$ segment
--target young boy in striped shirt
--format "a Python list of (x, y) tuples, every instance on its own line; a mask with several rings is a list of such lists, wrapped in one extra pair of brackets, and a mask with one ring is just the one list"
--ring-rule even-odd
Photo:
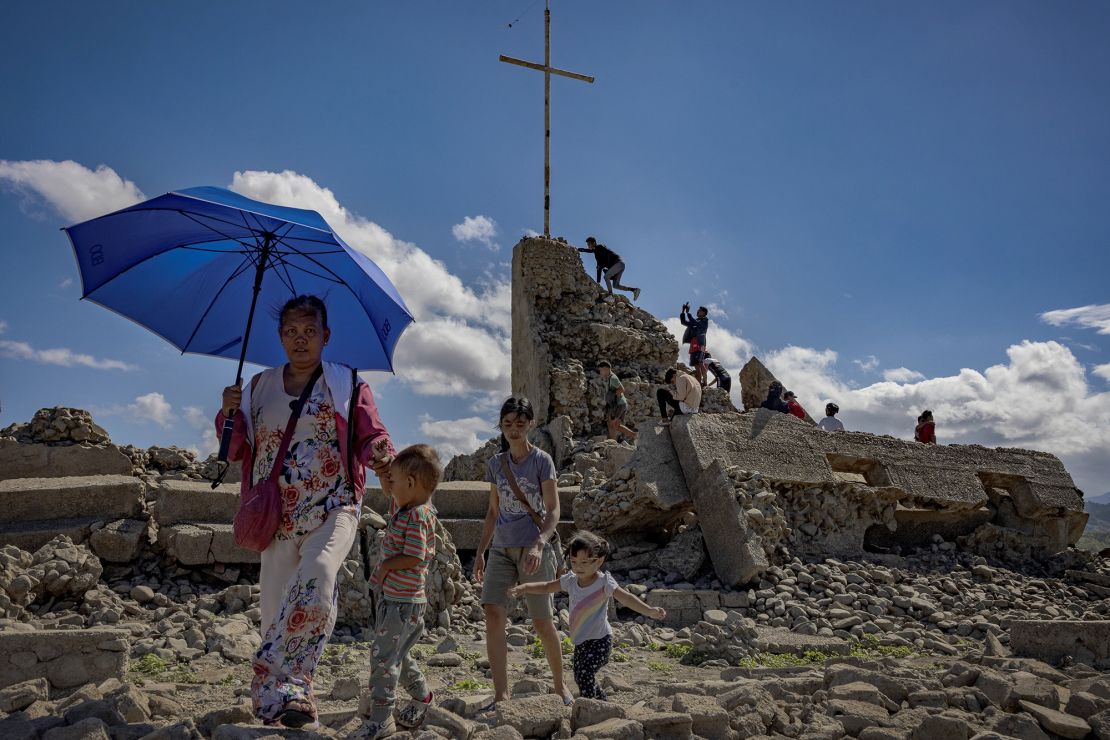
[(565, 591), (569, 594), (570, 620), (570, 639), (574, 645), (573, 670), (581, 697), (605, 700), (607, 696), (596, 679), (598, 671), (608, 663), (612, 647), (612, 629), (608, 621), (608, 606), (611, 597), (623, 605), (639, 613), (657, 620), (665, 619), (666, 613), (662, 607), (652, 607), (624, 588), (619, 586), (609, 573), (600, 570), (610, 552), (610, 545), (606, 540), (591, 532), (578, 530), (568, 544), (567, 548), (570, 571), (557, 580), (517, 585), (509, 590), (509, 596), (514, 598), (523, 594), (544, 594)]
[[(391, 500), (389, 521), (382, 544), (382, 562), (370, 582), (382, 592), (376, 607), (373, 642), (371, 652), (372, 670), (369, 682), (371, 705), (363, 726), (356, 736), (362, 738), (386, 737), (397, 732), (397, 726), (412, 728), (420, 725), (433, 698), (423, 675), (409, 653), (423, 634), (426, 597), (424, 589), (427, 572), (435, 551), (436, 513), (429, 502), (443, 472), (437, 453), (427, 444), (409, 446), (398, 454), (381, 482), (383, 491)], [(394, 720), (395, 690), (399, 682), (412, 699)]]

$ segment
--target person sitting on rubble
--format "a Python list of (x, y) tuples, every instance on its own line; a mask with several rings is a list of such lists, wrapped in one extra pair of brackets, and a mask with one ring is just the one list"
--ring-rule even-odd
[(667, 370), (664, 379), (666, 384), (676, 389), (673, 394), (668, 388), (660, 388), (657, 392), (657, 399), (663, 424), (669, 424), (674, 415), (679, 414), (691, 415), (699, 412), (702, 394), (701, 386), (694, 377), (684, 372), (672, 368)]
[[(550, 455), (529, 441), (529, 434), (535, 422), (532, 403), (522, 395), (507, 399), (501, 407), (498, 426), (501, 432), (501, 452), (488, 459), (486, 473), (490, 486), (488, 506), (473, 567), (474, 579), (482, 585), (481, 601), (485, 614), (486, 646), (495, 695), (482, 712), (494, 711), (498, 702), (509, 699), (507, 664), (507, 611), (510, 605), (509, 589), (517, 584), (552, 581), (557, 577), (561, 556), (556, 529), (560, 516), (556, 466)], [(550, 595), (530, 594), (525, 599), (533, 630), (541, 641), (553, 678), (553, 691), (568, 705), (573, 703), (573, 696), (564, 682), (560, 640), (555, 624), (553, 599)]]
[(688, 301), (681, 306), (679, 319), (685, 328), (682, 344), (689, 344), (689, 363), (702, 387), (706, 386), (706, 369), (702, 364), (707, 352), (708, 310), (705, 306), (698, 307), (696, 319), (690, 312), (690, 305)]
[(598, 363), (599, 374), (606, 386), (606, 391), (604, 412), (607, 426), (608, 439), (617, 440), (621, 435), (633, 442), (638, 434), (623, 423), (627, 412), (628, 404), (624, 387), (619, 378), (612, 372), (611, 365), (608, 361), (603, 360)]
[(576, 249), (580, 252), (591, 253), (595, 256), (596, 270), (596, 282), (601, 283), (603, 276), (608, 294), (612, 295), (614, 288), (632, 293), (634, 301), (638, 300), (642, 289), (621, 285), (620, 280), (626, 267), (624, 262), (620, 256), (602, 244), (599, 244), (593, 236), (589, 236), (586, 240), (587, 247)]
[(800, 419), (805, 419), (807, 414), (805, 410), (797, 400), (794, 392), (788, 390), (783, 393), (783, 399), (788, 408), (788, 413)]
[(918, 418), (915, 428), (914, 437), (915, 441), (927, 444), (937, 444), (935, 433), (935, 425), (931, 410), (924, 410)]
[(704, 368), (714, 376), (714, 380), (708, 383), (708, 387), (716, 385), (726, 392), (730, 392), (731, 388), (731, 376), (721, 363), (713, 357), (710, 352), (706, 351), (704, 357), (702, 364)]
[(839, 410), (838, 405), (832, 402), (828, 402), (825, 408), (826, 416), (819, 421), (818, 426), (823, 430), (827, 432), (840, 432), (845, 431), (843, 423), (835, 417)]
[(763, 408), (787, 414), (791, 413), (788, 405), (781, 397), (784, 389), (781, 383), (776, 380), (771, 383), (768, 389), (768, 394), (766, 400), (760, 405)]

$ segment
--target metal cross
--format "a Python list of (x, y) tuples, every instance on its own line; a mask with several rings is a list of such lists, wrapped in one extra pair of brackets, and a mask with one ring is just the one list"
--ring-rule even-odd
[(550, 119), (550, 85), (551, 75), (554, 74), (590, 83), (594, 82), (594, 77), (555, 68), (551, 66), (550, 28), (551, 21), (549, 0), (545, 9), (545, 56), (543, 65), (500, 55), (500, 61), (544, 72), (544, 121), (545, 127), (544, 150), (544, 236), (550, 238), (550, 142), (551, 138)]

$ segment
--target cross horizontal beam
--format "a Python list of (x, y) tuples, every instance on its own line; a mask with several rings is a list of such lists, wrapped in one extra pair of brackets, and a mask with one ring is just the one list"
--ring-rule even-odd
[(594, 77), (542, 65), (510, 57), (503, 55), (499, 55), (499, 61), (513, 64), (535, 70), (562, 76), (590, 83), (595, 81)]

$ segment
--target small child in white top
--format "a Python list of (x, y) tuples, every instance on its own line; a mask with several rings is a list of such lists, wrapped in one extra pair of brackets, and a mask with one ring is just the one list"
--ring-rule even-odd
[(558, 580), (518, 585), (509, 590), (510, 598), (525, 594), (544, 594), (565, 591), (569, 594), (570, 608), (570, 638), (574, 645), (573, 669), (580, 696), (604, 700), (606, 696), (596, 679), (598, 671), (608, 663), (612, 647), (612, 630), (607, 617), (610, 596), (623, 605), (651, 618), (662, 620), (666, 615), (664, 608), (653, 608), (636, 596), (617, 584), (609, 573), (600, 571), (610, 552), (609, 542), (589, 531), (578, 531), (567, 546), (571, 570)]
[(818, 422), (818, 426), (826, 432), (840, 432), (845, 431), (843, 423), (834, 416), (839, 412), (839, 408), (837, 404), (830, 402), (825, 406), (826, 416)]

